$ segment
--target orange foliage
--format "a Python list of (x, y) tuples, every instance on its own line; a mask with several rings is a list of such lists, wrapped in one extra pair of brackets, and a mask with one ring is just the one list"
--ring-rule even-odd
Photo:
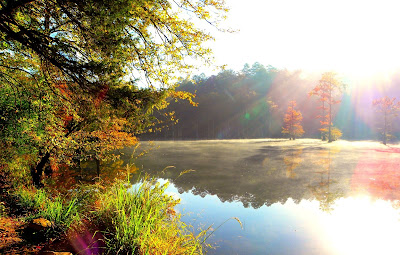
[(335, 99), (342, 90), (343, 85), (336, 79), (336, 73), (328, 72), (323, 74), (321, 79), (320, 79), (319, 83), (313, 90), (309, 92), (308, 96), (317, 96), (319, 101), (322, 105), (317, 108), (321, 109), (321, 114), (316, 117), (322, 120), (320, 120), (321, 127), (320, 131), (323, 133), (328, 131), (329, 140), (332, 141), (330, 132), (332, 125), (332, 117), (333, 113), (332, 110), (332, 106), (341, 102), (341, 100), (337, 100)]
[(60, 82), (55, 84), (54, 83), (55, 88), (57, 88), (61, 95), (67, 98), (70, 98), (71, 94), (72, 94), (70, 90), (69, 89), (68, 85), (64, 82)]
[(302, 118), (302, 114), (298, 111), (295, 110), (296, 105), (296, 101), (290, 101), (289, 104), (284, 120), (284, 126), (282, 132), (282, 133), (287, 134), (289, 134), (290, 139), (294, 139), (303, 135), (304, 133), (303, 127), (301, 125)]
[(98, 107), (104, 99), (106, 96), (109, 89), (109, 87), (108, 86), (104, 86), (99, 92), (96, 99), (95, 98), (94, 103), (95, 107)]
[(385, 114), (390, 114), (397, 115), (397, 113), (400, 109), (400, 102), (395, 103), (396, 99), (397, 98), (390, 98), (386, 96), (379, 99), (375, 99), (372, 103), (375, 108), (376, 106), (377, 111), (382, 113)]

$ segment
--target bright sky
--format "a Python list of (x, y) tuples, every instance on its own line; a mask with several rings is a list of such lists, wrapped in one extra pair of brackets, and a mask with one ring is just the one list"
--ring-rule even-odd
[(380, 73), (385, 73), (400, 69), (400, 1), (390, 0), (338, 0), (332, 1), (316, 0), (226, 0), (227, 4), (231, 9), (226, 23), (229, 27), (241, 30), (234, 34), (216, 34), (216, 41), (212, 46), (218, 64), (228, 64), (228, 68), (235, 70), (241, 70), (245, 62), (251, 64), (257, 61), (265, 65), (269, 64), (278, 68), (286, 68), (290, 70), (301, 69), (307, 72), (313, 72), (336, 71), (346, 76), (350, 75), (357, 78), (363, 78)]

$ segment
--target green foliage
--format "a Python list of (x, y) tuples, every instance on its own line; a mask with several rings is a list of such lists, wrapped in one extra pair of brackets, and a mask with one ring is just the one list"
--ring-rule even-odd
[[(278, 109), (276, 102), (283, 103), (289, 100), (282, 101), (282, 95), (271, 93), (274, 81), (279, 75), (281, 79), (297, 79), (283, 72), (279, 72), (270, 66), (265, 67), (257, 62), (252, 65), (248, 65), (242, 71), (224, 70), (217, 74), (207, 77), (203, 74), (194, 76), (190, 79), (181, 80), (177, 90), (190, 92), (197, 96), (192, 99), (198, 107), (191, 107), (186, 101), (172, 101), (168, 108), (171, 112), (175, 112), (176, 117), (173, 121), (165, 121), (159, 125), (167, 127), (152, 134), (144, 134), (139, 137), (152, 139), (156, 138), (167, 139), (219, 139), (242, 138), (280, 137), (281, 125), (281, 116), (278, 112), (283, 108)], [(164, 117), (168, 120), (168, 112), (164, 111), (159, 119)]]
[(136, 144), (135, 134), (141, 133), (156, 122), (152, 113), (167, 106), (167, 97), (191, 99), (191, 93), (173, 93), (178, 74), (191, 71), (194, 67), (186, 64), (184, 58), (191, 57), (210, 62), (211, 51), (203, 44), (212, 38), (208, 33), (196, 27), (188, 16), (200, 20), (206, 20), (216, 25), (227, 10), (222, 1), (203, 1), (199, 0), (181, 1), (138, 1), (130, 0), (108, 1), (75, 1), (5, 0), (0, 4), (0, 37), (3, 41), (0, 45), (0, 150), (2, 161), (0, 165), (9, 167), (15, 157), (25, 156), (30, 159), (27, 164), (35, 169), (35, 174), (40, 175), (43, 169), (42, 159), (50, 159), (53, 166), (59, 163), (72, 165), (88, 159), (109, 160), (119, 158), (110, 152)]
[(105, 251), (108, 254), (124, 253), (129, 254), (136, 252), (143, 254), (203, 254), (204, 248), (210, 246), (204, 243), (210, 235), (206, 230), (194, 235), (192, 228), (181, 221), (181, 216), (173, 208), (180, 202), (165, 193), (168, 183), (163, 185), (145, 178), (142, 182), (133, 186), (123, 182), (117, 182), (110, 187), (99, 184), (91, 185), (78, 185), (74, 191), (69, 191), (67, 195), (53, 192), (47, 189), (26, 188), (21, 186), (12, 193), (22, 208), (28, 212), (26, 219), (45, 218), (53, 223), (46, 233), (52, 235), (61, 233), (71, 228), (79, 232), (82, 219), (87, 223), (100, 229), (104, 235)]
[(202, 232), (198, 236), (194, 236), (183, 222), (180, 221), (180, 216), (174, 210), (174, 206), (180, 202), (165, 193), (168, 184), (161, 185), (157, 182), (145, 180), (138, 185), (132, 187), (123, 183), (117, 183), (110, 190), (105, 193), (100, 195), (96, 208), (97, 219), (107, 227), (105, 234), (108, 254), (125, 253), (131, 253), (140, 251), (140, 254), (202, 254), (203, 250), (202, 243), (204, 242), (206, 232)]
[(48, 192), (43, 189), (27, 188), (21, 187), (16, 190), (14, 194), (22, 207), (32, 212), (28, 217), (29, 219), (41, 217), (51, 221), (53, 224), (51, 231), (65, 231), (73, 225), (79, 223), (80, 219), (79, 211), (83, 208), (78, 199), (77, 195), (68, 198), (60, 195), (56, 196), (51, 196)]
[(98, 86), (107, 83), (119, 82), (124, 77), (133, 75), (135, 79), (144, 76), (149, 83), (159, 82), (165, 85), (170, 85), (174, 78), (177, 71), (186, 71), (193, 67), (182, 62), (184, 57), (189, 56), (209, 60), (210, 49), (203, 46), (204, 42), (213, 39), (209, 34), (195, 26), (193, 22), (180, 12), (188, 14), (193, 18), (210, 22), (216, 24), (223, 18), (227, 10), (222, 1), (202, 1), (198, 0), (184, 1), (140, 1), (130, 0), (108, 1), (92, 1), (88, 0), (80, 1), (69, 0), (63, 1), (22, 1), (6, 0), (1, 4), (0, 35), (4, 40), (3, 47), (21, 50), (29, 49), (49, 64), (61, 71), (63, 76), (76, 83), (85, 90), (99, 90)]

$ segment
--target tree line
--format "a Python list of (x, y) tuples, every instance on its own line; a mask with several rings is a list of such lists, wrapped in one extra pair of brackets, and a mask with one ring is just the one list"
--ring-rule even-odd
[[(301, 136), (313, 138), (319, 138), (331, 142), (341, 137), (348, 139), (383, 139), (385, 130), (380, 127), (384, 122), (376, 112), (377, 108), (370, 98), (367, 104), (360, 107), (356, 107), (357, 102), (354, 95), (347, 87), (338, 74), (331, 72), (324, 73), (320, 76), (308, 77), (304, 78), (301, 71), (292, 72), (285, 70), (280, 70), (271, 66), (265, 66), (257, 62), (252, 65), (246, 64), (241, 71), (224, 70), (215, 75), (207, 76), (203, 74), (180, 80), (178, 90), (190, 92), (195, 95), (194, 102), (197, 107), (190, 107), (188, 103), (178, 100), (171, 101), (169, 109), (175, 116), (172, 121), (163, 122), (160, 129), (152, 129), (151, 132), (140, 135), (141, 139), (149, 140), (190, 139), (229, 139), (252, 138), (278, 138), (287, 137), (293, 139)], [(399, 123), (391, 116), (390, 124), (386, 125), (387, 134), (399, 132)], [(356, 114), (360, 109), (372, 119), (364, 121)], [(166, 115), (166, 112), (158, 112), (159, 116)], [(375, 100), (384, 96), (376, 95)]]

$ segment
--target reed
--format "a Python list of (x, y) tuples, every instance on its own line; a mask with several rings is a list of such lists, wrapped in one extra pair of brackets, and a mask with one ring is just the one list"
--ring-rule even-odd
[(175, 212), (174, 207), (180, 202), (165, 193), (168, 183), (162, 185), (155, 181), (144, 179), (141, 183), (134, 186), (127, 185), (121, 182), (116, 184), (105, 193), (100, 195), (96, 214), (102, 225), (106, 226), (105, 235), (105, 241), (109, 255), (110, 254), (203, 254), (204, 250), (203, 244), (206, 232), (204, 231), (195, 236), (188, 226), (181, 221), (181, 215)]

